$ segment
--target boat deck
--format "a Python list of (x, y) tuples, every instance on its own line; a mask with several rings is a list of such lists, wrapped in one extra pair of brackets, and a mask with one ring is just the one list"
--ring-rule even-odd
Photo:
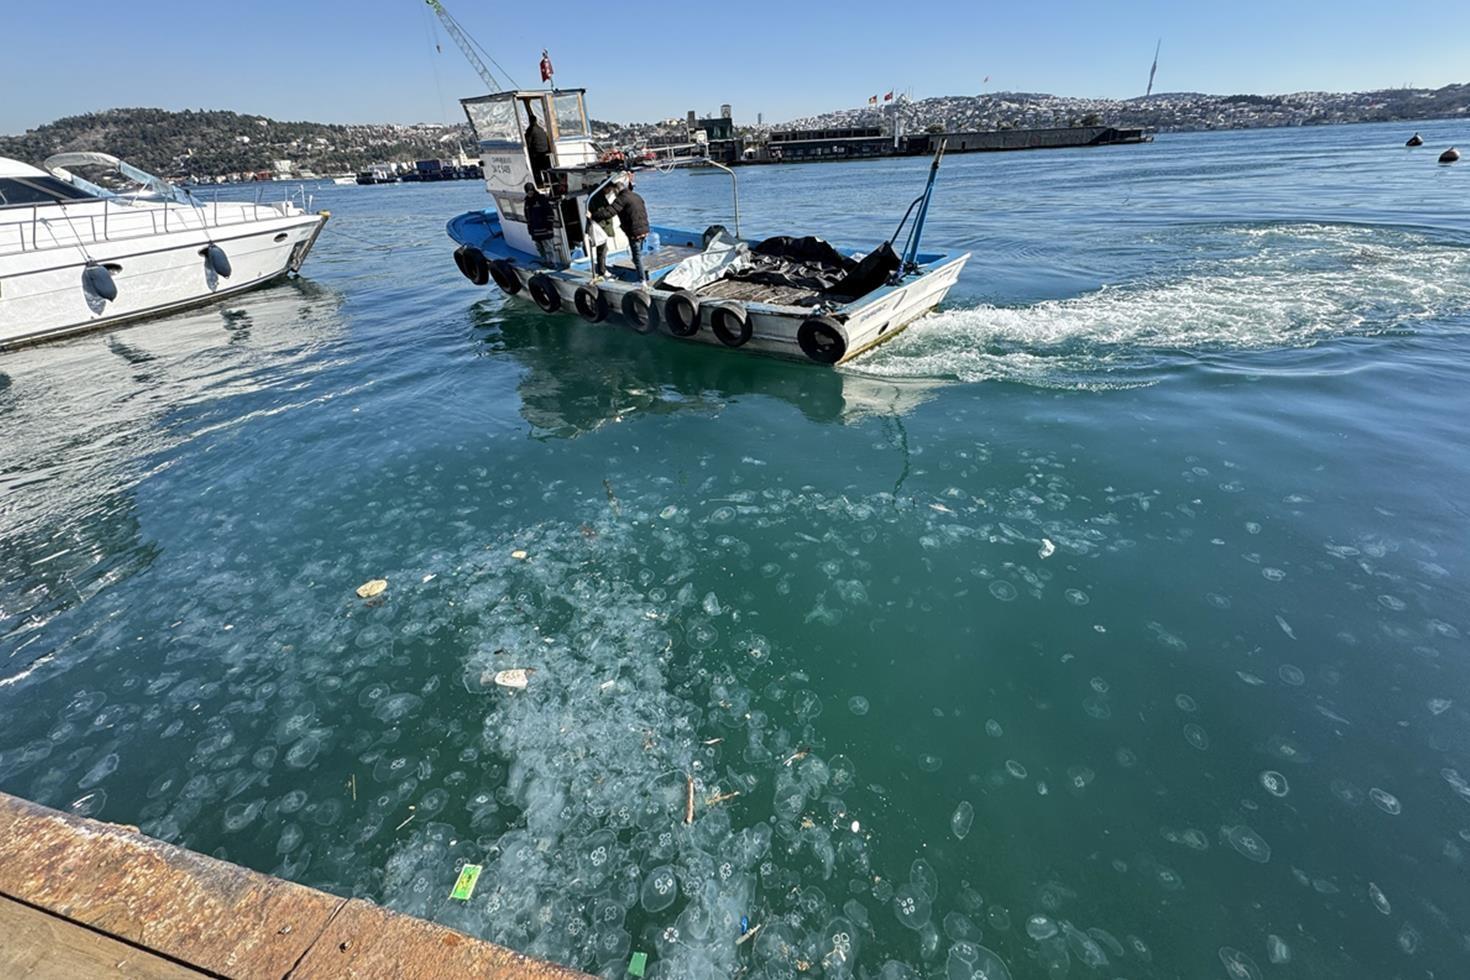
[[(655, 270), (670, 268), (687, 258), (701, 253), (701, 248), (672, 244), (662, 246), (655, 251), (644, 255), (644, 268), (651, 273)], [(616, 276), (618, 270), (625, 270), (631, 274), (634, 270), (631, 253), (624, 251), (614, 256), (609, 256), (609, 266)]]

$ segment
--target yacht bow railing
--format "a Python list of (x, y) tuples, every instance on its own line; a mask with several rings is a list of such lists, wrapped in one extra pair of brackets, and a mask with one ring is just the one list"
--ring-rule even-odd
[[(193, 204), (143, 200), (121, 203), (111, 198), (102, 198), (100, 210), (96, 201), (38, 204), (0, 209), (0, 255), (16, 254), (142, 238), (175, 232), (206, 230), (258, 222), (264, 210), (266, 218), (286, 216), (285, 212), (272, 204), (261, 204), (261, 190), (257, 190), (254, 201), (227, 201), (225, 215), (221, 216), (218, 195), (207, 203), (196, 200)], [(302, 189), (302, 203), (310, 204)]]

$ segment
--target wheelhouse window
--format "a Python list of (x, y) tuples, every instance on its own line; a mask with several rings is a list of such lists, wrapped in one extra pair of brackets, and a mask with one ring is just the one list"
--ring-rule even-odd
[(560, 138), (575, 138), (588, 136), (589, 132), (583, 109), (581, 93), (564, 93), (553, 96), (557, 133)]
[(27, 177), (19, 178), (0, 178), (0, 207), (26, 206), (92, 199), (90, 195), (58, 179), (48, 176)]
[(522, 128), (518, 124), (515, 107), (509, 97), (497, 96), (486, 99), (463, 100), (462, 104), (469, 120), (479, 140), (487, 142), (501, 141), (518, 143), (522, 141)]

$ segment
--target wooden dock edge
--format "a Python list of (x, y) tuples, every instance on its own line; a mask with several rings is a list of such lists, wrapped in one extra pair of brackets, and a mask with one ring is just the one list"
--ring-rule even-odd
[[(213, 976), (251, 978), (387, 978), (472, 977), (493, 980), (581, 980), (585, 975), (359, 899), (346, 899), (214, 859), (148, 837), (132, 828), (75, 817), (0, 792), (0, 973), (9, 976)], [(81, 969), (79, 958), (91, 957), (89, 968)]]

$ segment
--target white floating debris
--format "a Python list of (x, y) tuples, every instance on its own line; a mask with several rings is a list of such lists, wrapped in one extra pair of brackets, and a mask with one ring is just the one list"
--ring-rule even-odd
[(941, 503), (930, 503), (929, 506), (932, 510), (947, 514), (954, 514), (955, 512), (947, 506)]
[[(492, 683), (498, 686), (513, 689), (524, 689), (528, 686), (529, 678), (535, 672), (535, 668), (514, 668), (494, 672), (489, 679)], [(482, 675), (482, 684), (484, 680)]]
[(861, 829), (860, 822), (854, 819), (851, 824), (850, 829), (854, 834), (859, 833)]
[(511, 552), (511, 557), (516, 560), (525, 561), (528, 557), (528, 552), (518, 549)]
[(421, 580), (422, 583), (426, 584), (431, 581), (437, 577), (435, 573), (428, 573), (423, 576)]
[(1056, 545), (1049, 539), (1043, 537), (1038, 554), (1041, 559), (1046, 559), (1056, 552)]
[(387, 580), (383, 579), (372, 579), (359, 586), (356, 590), (356, 594), (361, 598), (366, 599), (376, 597), (385, 591), (387, 587)]

